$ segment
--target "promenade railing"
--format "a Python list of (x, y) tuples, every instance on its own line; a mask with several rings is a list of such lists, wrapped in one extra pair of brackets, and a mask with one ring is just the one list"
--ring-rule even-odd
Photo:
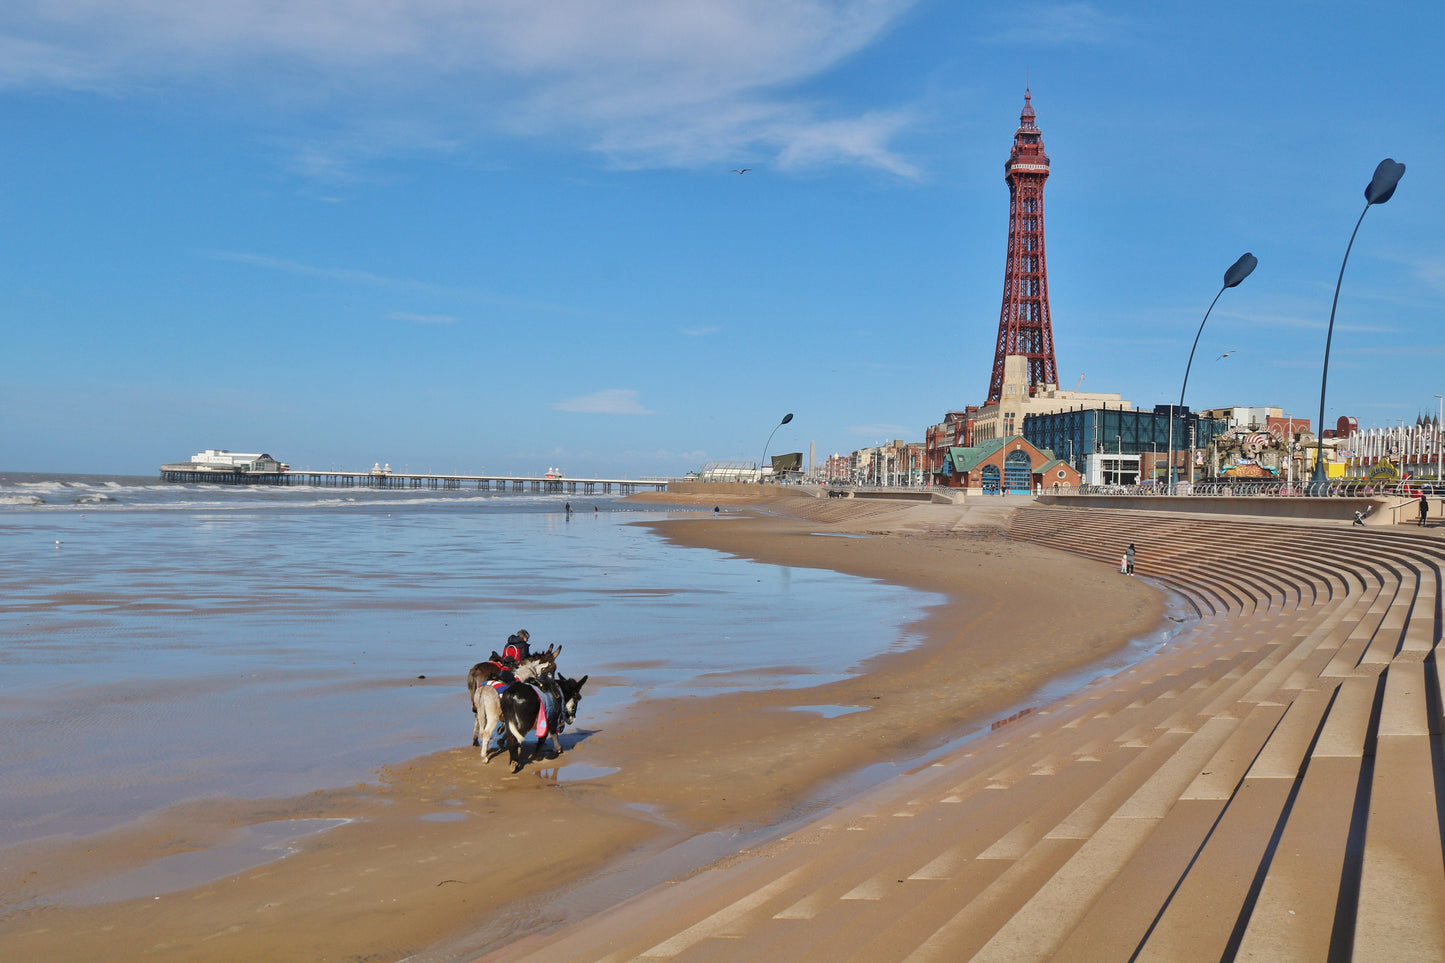
[[(1409, 481), (1385, 484), (1360, 480), (1344, 480), (1321, 484), (1301, 482), (1239, 480), (1233, 481), (1183, 483), (1176, 485), (1173, 495), (1179, 497), (1209, 497), (1213, 496), (1246, 497), (1393, 497), (1416, 498), (1423, 494), (1427, 496), (1445, 495), (1445, 486), (1433, 483), (1413, 484)], [(1171, 494), (1164, 485), (1139, 484), (1135, 485), (1086, 485), (1070, 488), (1045, 489), (1043, 493), (1058, 495), (1092, 495), (1163, 496)]]

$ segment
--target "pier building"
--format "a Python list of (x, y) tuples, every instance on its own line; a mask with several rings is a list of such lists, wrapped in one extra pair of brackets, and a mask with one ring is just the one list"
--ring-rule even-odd
[(186, 482), (229, 483), (275, 483), (290, 467), (265, 453), (235, 453), (225, 449), (208, 449), (193, 455), (185, 462), (162, 465), (160, 469), (163, 480)]

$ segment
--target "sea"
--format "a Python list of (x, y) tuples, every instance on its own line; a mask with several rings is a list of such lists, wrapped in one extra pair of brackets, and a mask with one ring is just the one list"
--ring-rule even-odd
[(772, 565), (667, 543), (636, 522), (691, 515), (704, 525), (735, 521), (614, 496), (385, 489), (173, 484), (142, 476), (0, 474), (0, 845), (110, 829), (179, 803), (209, 796), (276, 797), (373, 780), (381, 767), (450, 747), (471, 745), (472, 717), (465, 687), (466, 671), (525, 627), (534, 649), (561, 644), (560, 672), (589, 677), (578, 725), (602, 735), (640, 699), (703, 695), (740, 687), (799, 687), (828, 682), (870, 657), (919, 643), (910, 626), (939, 596), (827, 571)]

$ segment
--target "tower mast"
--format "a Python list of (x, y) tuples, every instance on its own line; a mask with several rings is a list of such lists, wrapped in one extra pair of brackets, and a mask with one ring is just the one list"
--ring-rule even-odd
[(1019, 354), (1028, 358), (1028, 381), (1030, 393), (1040, 384), (1059, 384), (1049, 309), (1045, 249), (1044, 216), (1044, 184), (1049, 175), (1049, 162), (1031, 104), (1031, 92), (1026, 88), (1025, 99), (1009, 160), (1005, 164), (1005, 178), (1011, 194), (1006, 269), (1000, 321), (987, 404), (996, 404), (1002, 399), (1005, 357)]

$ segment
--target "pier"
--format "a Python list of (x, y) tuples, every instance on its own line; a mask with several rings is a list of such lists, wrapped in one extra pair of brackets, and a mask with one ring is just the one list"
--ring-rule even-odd
[(360, 472), (287, 468), (279, 471), (251, 471), (242, 466), (222, 468), (204, 467), (190, 462), (162, 465), (160, 473), (163, 482), (191, 483), (370, 488), (492, 491), (502, 493), (556, 493), (561, 494), (634, 493), (640, 491), (666, 491), (669, 479), (574, 478), (548, 475), (530, 476), (441, 474), (398, 472), (385, 470)]

